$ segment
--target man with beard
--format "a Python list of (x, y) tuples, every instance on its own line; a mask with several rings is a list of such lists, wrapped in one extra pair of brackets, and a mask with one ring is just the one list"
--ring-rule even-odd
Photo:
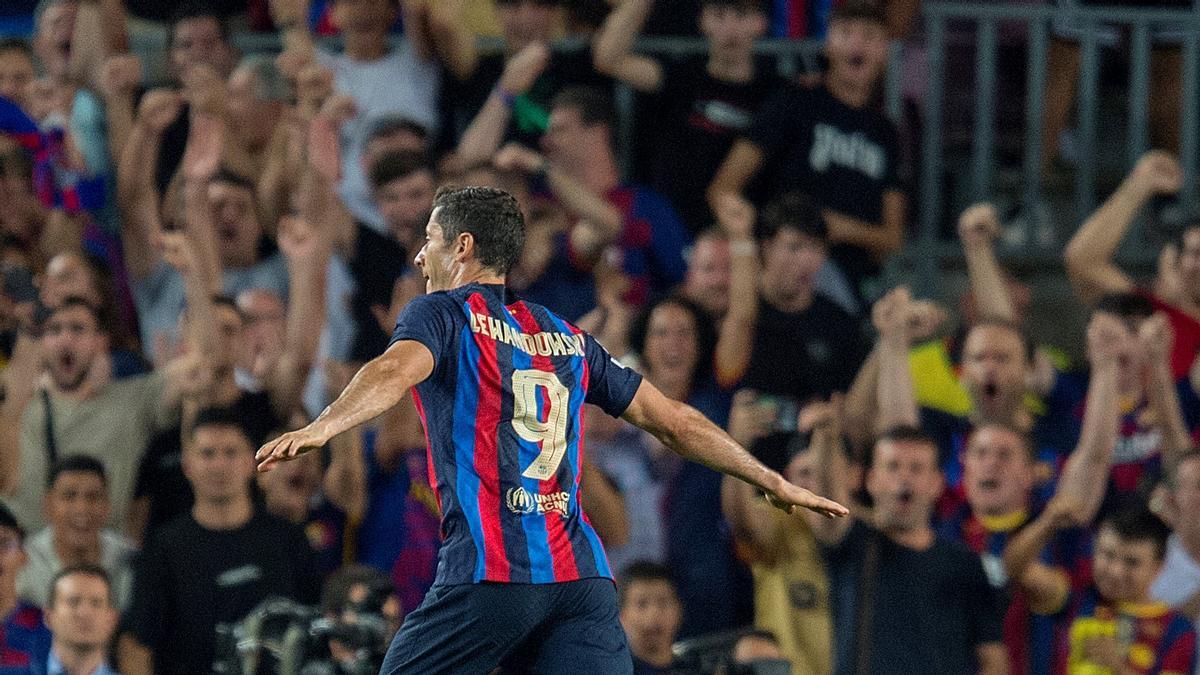
[(110, 339), (95, 308), (79, 298), (67, 297), (57, 306), (43, 325), (40, 341), (24, 334), (19, 338), (12, 361), (6, 371), (7, 396), (0, 417), (0, 496), (23, 522), (40, 529), (45, 523), (42, 507), (47, 469), (60, 457), (77, 454), (94, 457), (103, 464), (111, 485), (112, 511), (106, 525), (125, 531), (137, 466), (153, 434), (167, 427), (177, 415), (179, 402), (199, 362), (192, 356), (182, 356), (149, 374), (113, 381), (107, 353)]
[[(889, 343), (881, 338), (879, 346), (857, 377), (852, 398), (867, 398), (871, 404), (879, 403), (876, 417), (855, 414), (856, 423), (878, 430), (892, 424), (917, 424), (933, 438), (939, 450), (939, 459), (948, 487), (947, 497), (962, 489), (962, 455), (972, 430), (986, 424), (998, 424), (1031, 436), (1036, 456), (1036, 486), (1043, 499), (1048, 499), (1054, 478), (1078, 436), (1076, 425), (1062, 422), (1074, 419), (1073, 406), (1079, 402), (1079, 397), (1070, 392), (1065, 381), (1062, 391), (1054, 391), (1046, 399), (1047, 411), (1038, 416), (1026, 407), (1027, 375), (1031, 367), (1029, 347), (1021, 330), (1009, 321), (986, 318), (978, 321), (967, 331), (964, 341), (959, 379), (970, 400), (970, 407), (965, 416), (917, 405), (908, 355), (911, 340), (899, 345), (901, 349), (887, 352), (897, 358), (883, 358)], [(903, 307), (911, 302), (908, 289), (898, 287), (878, 302), (873, 312), (878, 313), (888, 303), (901, 305), (896, 316), (903, 316)]]
[[(959, 545), (938, 538), (929, 524), (933, 507), (943, 487), (936, 445), (917, 429), (901, 427), (883, 434), (874, 445), (865, 483), (875, 507), (870, 515), (838, 520), (806, 517), (819, 544), (829, 572), (835, 643), (834, 673), (870, 672), (879, 675), (920, 673), (1008, 673), (1008, 663), (1001, 639), (1001, 624), (997, 601), (978, 557)], [(833, 442), (816, 446), (816, 489), (849, 500), (845, 461)]]

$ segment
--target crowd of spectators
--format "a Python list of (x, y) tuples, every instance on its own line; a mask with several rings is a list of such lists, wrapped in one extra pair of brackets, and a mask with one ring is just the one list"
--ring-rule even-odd
[[(1091, 317), (1073, 350), (1087, 355), (1080, 367), (1028, 339), (1035, 309), (995, 255), (1001, 220), (991, 204), (970, 206), (957, 222), (970, 288), (961, 317), (884, 280), (884, 263), (905, 245), (912, 176), (896, 126), (878, 107), (890, 40), (906, 32), (916, 1), (566, 0), (42, 0), (25, 11), (32, 33), (0, 41), (0, 673), (203, 673), (226, 668), (223, 643), (272, 603), (290, 599), (336, 627), (321, 653), (346, 665), (359, 659), (365, 607), (379, 615), (383, 644), (432, 585), (438, 564), (439, 504), (428, 477), (420, 415), (410, 400), (308, 457), (256, 476), (254, 449), (319, 414), (364, 363), (385, 350), (398, 312), (425, 289), (413, 262), (439, 185), (491, 185), (514, 194), (525, 215), (526, 247), (508, 282), (517, 292), (580, 325), (669, 396), (692, 405), (793, 482), (853, 507), (840, 521), (775, 511), (752, 487), (676, 457), (645, 432), (601, 414), (589, 415), (582, 502), (618, 577), (621, 616), (639, 673), (1195, 673), (1200, 595), (1200, 224), (1163, 248), (1154, 280), (1143, 283), (1113, 263), (1118, 246), (1148, 203), (1180, 192), (1184, 178), (1172, 140), (1145, 155), (1067, 244), (1061, 266)], [(824, 39), (822, 69), (790, 82), (754, 50), (764, 36)], [(708, 50), (698, 58), (653, 57), (634, 48), (642, 33), (702, 35)], [(621, 156), (614, 83), (640, 94), (634, 157)], [(280, 53), (239, 53), (234, 33), (276, 32)], [(496, 37), (497, 51), (481, 51), (479, 35)]]

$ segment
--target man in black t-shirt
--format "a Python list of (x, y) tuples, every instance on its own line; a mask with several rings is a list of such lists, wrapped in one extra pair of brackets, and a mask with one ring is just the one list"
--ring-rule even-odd
[(251, 499), (250, 480), (254, 473), (254, 448), (239, 419), (224, 411), (209, 410), (199, 413), (183, 454), (183, 466), (196, 498), (192, 511), (163, 527), (148, 541), (135, 572), (133, 602), (125, 617), (125, 635), (121, 638), (120, 663), (125, 672), (150, 672), (187, 674), (211, 672), (214, 655), (216, 626), (238, 622), (268, 596), (281, 596), (311, 604), (317, 599), (320, 583), (314, 571), (311, 552), (301, 530), (285, 521), (257, 510)]
[(672, 200), (693, 235), (711, 224), (712, 216), (702, 194), (737, 136), (747, 131), (762, 101), (785, 84), (768, 63), (755, 61), (754, 44), (767, 30), (766, 11), (762, 0), (702, 0), (697, 22), (708, 43), (708, 58), (688, 61), (663, 61), (632, 53), (633, 44), (656, 4), (651, 0), (624, 0), (610, 15), (595, 40), (593, 61), (597, 70), (625, 82), (639, 92), (658, 94), (653, 119), (655, 126), (650, 184)]
[(797, 189), (806, 193), (820, 206), (829, 227), (830, 256), (845, 277), (858, 307), (879, 294), (873, 287), (883, 260), (902, 246), (907, 199), (900, 182), (897, 132), (893, 124), (870, 105), (886, 64), (888, 44), (883, 9), (865, 0), (848, 0), (834, 9), (825, 48), (829, 66), (820, 85), (812, 88), (789, 87), (764, 102), (753, 124), (734, 145), (709, 188), (709, 199), (715, 205), (721, 194), (744, 194), (751, 179), (761, 174), (769, 194), (776, 195)]
[(790, 398), (797, 406), (810, 399), (848, 390), (867, 350), (856, 320), (815, 289), (816, 276), (826, 257), (826, 224), (814, 205), (804, 196), (793, 192), (770, 204), (760, 221), (761, 271), (749, 237), (753, 221), (752, 209), (745, 203), (745, 218), (726, 216), (727, 209), (719, 212), (723, 228), (730, 233), (736, 260), (731, 284), (729, 309), (723, 321), (715, 361), (718, 383), (727, 388), (739, 384), (763, 394)]
[[(978, 557), (960, 545), (938, 539), (930, 525), (931, 510), (943, 487), (936, 446), (915, 428), (898, 428), (883, 435), (875, 444), (865, 483), (874, 505), (870, 518), (827, 519), (806, 517), (821, 548), (829, 574), (833, 624), (835, 674), (869, 672), (874, 674), (963, 673), (999, 674), (1008, 672), (1007, 654), (1002, 642), (1000, 605)], [(814, 442), (817, 488), (846, 499), (850, 498), (840, 434), (835, 432), (835, 413), (815, 416)]]

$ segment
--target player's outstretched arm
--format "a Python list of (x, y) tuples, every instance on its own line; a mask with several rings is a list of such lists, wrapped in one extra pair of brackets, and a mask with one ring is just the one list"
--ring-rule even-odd
[(286, 433), (261, 447), (256, 455), (258, 470), (264, 472), (277, 462), (291, 460), (325, 444), (336, 435), (374, 418), (395, 406), (411, 387), (426, 379), (432, 372), (435, 364), (432, 353), (425, 345), (413, 340), (399, 340), (383, 354), (364, 365), (353, 378), (339, 397), (322, 412), (313, 422), (301, 429)]
[(681, 456), (742, 480), (763, 490), (771, 504), (790, 513), (798, 506), (832, 517), (848, 515), (848, 510), (842, 505), (814, 494), (789, 482), (781, 475), (762, 464), (728, 435), (691, 406), (669, 399), (647, 381), (643, 381), (628, 408), (622, 416), (625, 420), (651, 433), (666, 446)]

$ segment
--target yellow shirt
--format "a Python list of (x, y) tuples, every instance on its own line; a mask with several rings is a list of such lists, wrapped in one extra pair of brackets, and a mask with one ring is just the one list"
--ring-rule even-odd
[(829, 601), (829, 585), (817, 543), (803, 518), (797, 515), (789, 515), (764, 504), (757, 511), (755, 517), (773, 519), (780, 534), (770, 563), (756, 562), (751, 565), (754, 582), (755, 606), (755, 624), (757, 628), (771, 631), (778, 639), (784, 656), (790, 660), (793, 673), (828, 675), (832, 669), (832, 630)]

